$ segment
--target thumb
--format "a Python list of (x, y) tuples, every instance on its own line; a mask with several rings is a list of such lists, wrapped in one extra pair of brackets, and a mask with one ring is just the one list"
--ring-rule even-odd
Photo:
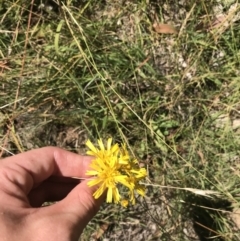
[(84, 180), (69, 193), (68, 196), (58, 203), (56, 204), (60, 206), (59, 208), (58, 206), (59, 210), (63, 210), (64, 213), (71, 214), (71, 222), (75, 227), (73, 228), (77, 228), (77, 230), (81, 232), (85, 228), (89, 221), (93, 218), (100, 208), (101, 204), (103, 203), (105, 198), (103, 194), (98, 200), (93, 197), (93, 193), (96, 191), (96, 187), (89, 187), (87, 184), (88, 180)]

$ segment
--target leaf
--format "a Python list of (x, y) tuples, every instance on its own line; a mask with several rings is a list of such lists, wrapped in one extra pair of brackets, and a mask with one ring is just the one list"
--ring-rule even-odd
[(56, 31), (54, 42), (54, 44), (55, 50), (57, 54), (60, 54), (59, 49), (59, 44), (60, 32), (64, 23), (64, 22), (65, 21), (61, 20), (58, 25)]
[(210, 195), (219, 196), (220, 194), (220, 193), (216, 191), (208, 190), (204, 190), (192, 188), (180, 188), (183, 190), (189, 191), (197, 195), (199, 195), (204, 196), (210, 198), (214, 198)]
[(100, 240), (100, 239), (106, 231), (108, 228), (109, 224), (105, 223), (106, 224), (102, 224), (91, 236), (91, 238), (95, 241)]
[(230, 215), (235, 225), (239, 230), (240, 228), (240, 209), (238, 208), (234, 209), (234, 210)]
[(7, 66), (7, 62), (4, 62), (0, 61), (0, 66), (1, 70), (4, 69), (11, 70), (11, 68)]
[(177, 31), (172, 25), (160, 23), (154, 23), (153, 26), (154, 30), (158, 33), (165, 34), (177, 34)]

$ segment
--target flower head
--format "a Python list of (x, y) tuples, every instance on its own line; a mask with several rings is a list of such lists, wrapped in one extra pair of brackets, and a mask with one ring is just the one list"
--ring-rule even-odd
[(98, 189), (96, 191), (93, 195), (96, 199), (100, 197), (107, 190), (107, 196), (106, 200), (109, 204), (110, 202), (119, 203), (120, 201), (123, 206), (128, 206), (128, 200), (122, 199), (118, 189), (120, 184), (129, 190), (128, 193), (131, 204), (135, 204), (134, 189), (139, 194), (143, 196), (145, 195), (145, 190), (143, 185), (139, 184), (140, 180), (144, 179), (147, 174), (145, 168), (139, 168), (137, 159), (131, 159), (124, 143), (120, 148), (118, 144), (112, 145), (112, 138), (107, 139), (107, 144), (106, 149), (103, 143), (102, 139), (98, 140), (99, 149), (95, 147), (89, 139), (86, 143), (87, 146), (90, 150), (86, 153), (95, 157), (90, 166), (92, 170), (88, 170), (86, 174), (94, 177), (87, 183), (90, 187), (98, 185)]

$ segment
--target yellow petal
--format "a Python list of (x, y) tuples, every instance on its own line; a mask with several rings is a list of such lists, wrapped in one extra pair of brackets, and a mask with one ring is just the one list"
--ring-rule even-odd
[(93, 176), (98, 175), (99, 172), (95, 170), (89, 170), (86, 172), (86, 176), (87, 175)]
[(112, 201), (112, 196), (113, 198), (112, 192), (112, 188), (108, 188), (106, 201), (108, 202), (106, 203), (111, 203)]
[(107, 188), (103, 185), (101, 185), (95, 192), (93, 195), (95, 199), (97, 199), (103, 194), (106, 189)]
[(111, 150), (112, 138), (109, 138), (107, 141), (107, 150)]
[(141, 196), (145, 196), (145, 186), (141, 185), (138, 185), (136, 189), (137, 193), (141, 195)]
[(128, 176), (120, 175), (118, 177), (117, 175), (114, 179), (115, 181), (120, 183), (124, 185), (125, 186), (130, 189), (134, 188), (134, 184), (128, 180), (130, 179), (126, 177)]
[(102, 139), (99, 139), (98, 142), (98, 144), (100, 148), (100, 150), (104, 151), (105, 149)]
[(120, 195), (118, 189), (119, 188), (113, 187), (112, 190), (114, 203), (118, 203), (120, 200)]
[(126, 200), (122, 200), (121, 203), (121, 205), (126, 208), (127, 207), (129, 203), (128, 200), (124, 199)]
[(95, 178), (91, 180), (86, 184), (90, 187), (100, 184), (102, 181), (102, 180), (98, 178)]
[(97, 154), (97, 153), (90, 150), (89, 150), (85, 153), (88, 155), (92, 156), (96, 156)]
[(86, 145), (93, 153), (94, 154), (96, 154), (98, 151), (94, 146), (90, 140), (87, 140)]
[(119, 147), (118, 144), (115, 144), (111, 149), (112, 154), (114, 154), (119, 151)]

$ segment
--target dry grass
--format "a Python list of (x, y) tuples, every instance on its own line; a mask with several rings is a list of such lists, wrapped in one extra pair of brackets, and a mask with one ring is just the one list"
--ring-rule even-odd
[[(240, 36), (239, 21), (239, 4), (231, 1), (162, 1), (66, 1), (33, 1), (11, 0), (0, 3), (0, 58), (0, 142), (2, 157), (30, 149), (48, 145), (56, 145), (80, 153), (84, 152), (86, 138), (94, 139), (112, 136), (116, 142), (125, 141), (133, 153), (148, 170), (147, 197), (135, 206), (125, 209), (112, 205), (105, 205), (85, 231), (80, 240), (210, 240), (240, 240), (239, 227), (233, 214), (239, 207), (239, 167), (240, 121), (239, 40)], [(178, 30), (178, 34), (161, 34), (154, 32), (153, 23), (168, 24)]]

